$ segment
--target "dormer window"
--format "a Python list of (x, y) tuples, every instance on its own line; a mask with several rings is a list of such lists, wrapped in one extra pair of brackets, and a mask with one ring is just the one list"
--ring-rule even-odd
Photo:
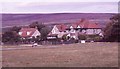
[(78, 24), (77, 28), (81, 28)]
[(70, 25), (70, 29), (73, 29), (72, 25), (71, 27)]
[(27, 35), (30, 35), (30, 32), (27, 32)]
[(17, 33), (20, 35), (22, 35), (22, 32)]

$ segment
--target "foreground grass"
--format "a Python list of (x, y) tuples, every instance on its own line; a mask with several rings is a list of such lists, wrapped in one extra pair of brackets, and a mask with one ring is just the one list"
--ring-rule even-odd
[(56, 45), (56, 47), (50, 47), (46, 46), (31, 48), (23, 50), (14, 50), (2, 51), (2, 55), (3, 59), (2, 58), (3, 67), (117, 67), (118, 65), (118, 43), (90, 43), (80, 44), (80, 43), (78, 44)]

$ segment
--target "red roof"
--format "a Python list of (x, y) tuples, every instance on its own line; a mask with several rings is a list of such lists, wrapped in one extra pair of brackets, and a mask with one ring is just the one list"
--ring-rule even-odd
[(77, 28), (77, 24), (73, 24), (71, 25), (73, 28)]
[(55, 26), (57, 27), (59, 31), (65, 31), (66, 29), (66, 25), (62, 24), (58, 25)]
[(100, 28), (100, 25), (99, 27), (97, 23), (89, 23), (87, 27), (88, 28)]
[(69, 26), (66, 28), (70, 28), (72, 25), (73, 28), (77, 28), (78, 25), (76, 23), (74, 24), (67, 25)]
[[(37, 29), (35, 28), (23, 28), (19, 31), (22, 32), (21, 36), (24, 37), (28, 37), (32, 36)], [(29, 35), (27, 35), (27, 32), (29, 32)]]
[[(72, 25), (73, 28), (77, 28), (79, 26), (82, 28), (101, 28), (97, 23), (90, 21), (86, 19), (82, 19), (77, 22), (67, 26), (63, 24), (57, 25), (55, 26), (57, 27), (59, 31), (65, 31), (65, 30), (70, 28)], [(53, 33), (51, 32), (50, 32), (49, 35)]]
[(97, 23), (90, 21), (86, 19), (81, 19), (80, 21), (76, 22), (76, 24), (81, 26), (83, 28), (101, 28)]
[[(56, 25), (56, 26), (60, 32), (61, 32), (65, 31), (67, 27), (65, 26), (67, 25), (61, 24), (60, 25)], [(52, 35), (52, 32), (51, 32), (47, 35)]]

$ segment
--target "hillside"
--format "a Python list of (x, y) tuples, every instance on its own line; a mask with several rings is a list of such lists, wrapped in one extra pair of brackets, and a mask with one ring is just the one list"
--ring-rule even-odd
[(111, 13), (56, 13), (52, 14), (2, 14), (2, 27), (5, 28), (10, 26), (14, 26), (27, 25), (31, 23), (36, 21), (43, 22), (45, 24), (50, 24), (65, 23), (72, 23), (82, 18), (90, 19), (91, 20), (96, 21), (100, 24), (102, 25), (100, 26), (104, 26), (107, 21), (108, 21), (110, 17), (112, 17), (113, 14)]

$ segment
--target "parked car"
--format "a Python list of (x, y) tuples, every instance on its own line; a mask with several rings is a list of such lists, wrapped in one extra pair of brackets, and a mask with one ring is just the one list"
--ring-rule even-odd
[(37, 43), (33, 43), (32, 47), (37, 46), (39, 45)]

